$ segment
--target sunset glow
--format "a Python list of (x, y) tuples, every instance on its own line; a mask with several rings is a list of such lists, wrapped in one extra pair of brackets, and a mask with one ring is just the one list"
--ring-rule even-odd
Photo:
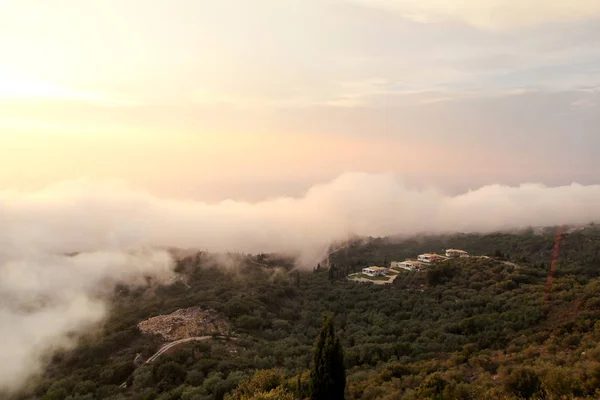
[[(543, 8), (511, 0), (440, 2), (436, 0), (417, 2), (366, 0), (224, 2), (158, 1), (149, 5), (138, 0), (94, 2), (63, 1), (60, 8), (32, 1), (8, 1), (0, 3), (0, 157), (0, 187), (17, 188), (39, 187), (58, 181), (84, 178), (123, 179), (156, 191), (172, 190), (182, 196), (247, 197), (231, 183), (232, 176), (259, 180), (265, 184), (257, 198), (300, 193), (313, 183), (326, 181), (346, 171), (394, 172), (412, 183), (465, 189), (491, 182), (539, 181), (561, 183), (594, 181), (600, 168), (591, 149), (600, 147), (597, 133), (600, 79), (596, 19), (600, 10), (596, 1), (546, 2)], [(553, 160), (559, 158), (565, 162), (559, 170)], [(538, 152), (540, 142), (546, 145), (543, 153)]]

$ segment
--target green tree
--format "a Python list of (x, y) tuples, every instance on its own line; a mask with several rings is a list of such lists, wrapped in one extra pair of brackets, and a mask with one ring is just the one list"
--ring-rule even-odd
[(432, 374), (426, 378), (420, 386), (417, 391), (417, 398), (422, 399), (441, 400), (445, 397), (443, 395), (444, 390), (447, 386), (447, 382), (438, 374)]
[(284, 374), (280, 371), (276, 369), (271, 369), (269, 370), (257, 370), (253, 376), (241, 382), (232, 394), (227, 397), (227, 400), (246, 400), (251, 399), (255, 400), (262, 399), (282, 399), (290, 397), (292, 400), (294, 396), (286, 392), (281, 386), (285, 379)]
[(324, 315), (322, 327), (317, 339), (310, 379), (311, 397), (312, 400), (343, 400), (345, 391), (346, 379), (343, 356), (343, 350), (339, 340), (335, 335), (333, 320), (330, 316)]
[(187, 370), (181, 365), (173, 361), (169, 361), (164, 364), (160, 365), (157, 369), (155, 376), (155, 380), (159, 383), (159, 388), (165, 390), (176, 387), (184, 382), (186, 378)]
[(541, 390), (541, 382), (536, 372), (531, 368), (524, 367), (526, 368), (518, 368), (512, 371), (506, 378), (504, 384), (505, 388), (516, 395), (526, 399), (532, 398), (535, 395)]
[(286, 392), (283, 388), (279, 387), (266, 392), (261, 392), (255, 393), (250, 396), (246, 396), (241, 398), (241, 400), (294, 400), (294, 396), (291, 392)]
[(66, 398), (68, 394), (68, 391), (64, 388), (60, 387), (62, 388), (57, 388), (55, 389), (51, 388), (46, 394), (43, 399), (46, 400), (61, 400)]
[(297, 395), (299, 398), (303, 398), (302, 395), (303, 392), (302, 391), (303, 388), (302, 387), (301, 374), (298, 374), (297, 379), (297, 384), (296, 382), (297, 390)]

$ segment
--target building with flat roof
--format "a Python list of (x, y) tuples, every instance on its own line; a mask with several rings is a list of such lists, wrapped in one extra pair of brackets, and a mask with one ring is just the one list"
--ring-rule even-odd
[(407, 270), (411, 271), (418, 270), (424, 266), (425, 265), (423, 262), (412, 260), (406, 260), (401, 262), (395, 261), (392, 262), (391, 265), (392, 268), (398, 268)]
[(437, 261), (443, 259), (443, 257), (437, 254), (426, 253), (418, 256), (418, 261), (429, 263)]
[(433, 262), (436, 260), (437, 260), (438, 256), (437, 254), (426, 253), (424, 254), (419, 254), (419, 257), (418, 255), (417, 260), (428, 263)]
[(371, 267), (364, 268), (362, 269), (362, 273), (369, 276), (385, 276), (388, 272), (387, 268), (379, 267), (375, 266), (371, 266)]
[(447, 249), (445, 253), (447, 257), (455, 258), (456, 257), (468, 257), (469, 255), (467, 251), (456, 249)]

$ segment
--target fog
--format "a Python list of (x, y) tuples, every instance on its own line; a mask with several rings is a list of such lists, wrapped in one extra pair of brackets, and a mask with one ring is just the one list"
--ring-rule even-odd
[(212, 203), (161, 198), (131, 188), (119, 182), (99, 183), (79, 181), (60, 184), (36, 193), (5, 192), (0, 194), (0, 222), (4, 228), (0, 235), (1, 251), (28, 254), (32, 251), (47, 253), (79, 252), (105, 250), (125, 250), (151, 246), (167, 246), (219, 251), (259, 252), (280, 251), (300, 254), (302, 263), (309, 264), (317, 259), (330, 242), (344, 238), (350, 234), (378, 236), (382, 235), (462, 231), (481, 232), (525, 226), (551, 225), (561, 223), (586, 223), (600, 218), (600, 185), (585, 186), (576, 184), (558, 187), (547, 187), (541, 184), (525, 184), (515, 187), (492, 185), (451, 197), (436, 189), (415, 189), (406, 186), (393, 175), (348, 173), (327, 184), (313, 186), (304, 196), (296, 198), (280, 198), (254, 203), (227, 201)]
[[(18, 389), (33, 375), (41, 371), (52, 352), (60, 348), (67, 349), (75, 346), (78, 335), (96, 327), (104, 318), (107, 310), (104, 302), (116, 284), (134, 285), (146, 283), (146, 277), (151, 277), (158, 282), (169, 282), (172, 276), (172, 258), (164, 251), (140, 251), (128, 253), (106, 251), (80, 254), (72, 257), (35, 252), (35, 242), (31, 242), (31, 252), (24, 251), (17, 254), (12, 248), (8, 259), (5, 252), (0, 258), (0, 349), (2, 360), (0, 364), (0, 393)], [(26, 249), (27, 243), (21, 243), (21, 251)], [(11, 232), (4, 231), (5, 236)], [(28, 230), (34, 229), (29, 225)], [(60, 231), (53, 234), (60, 235)]]
[[(301, 197), (276, 199), (255, 203), (229, 201), (210, 203), (162, 198), (128, 187), (125, 183), (80, 181), (58, 184), (42, 191), (25, 193), (10, 191), (0, 192), (0, 325), (0, 349), (3, 361), (0, 367), (0, 391), (17, 389), (29, 378), (43, 369), (48, 356), (55, 348), (74, 346), (78, 335), (97, 326), (107, 312), (105, 300), (117, 283), (133, 285), (145, 283), (145, 275), (165, 283), (172, 278), (172, 263), (168, 253), (155, 249), (168, 247), (191, 248), (212, 251), (268, 252), (275, 251), (298, 255), (300, 265), (311, 268), (324, 254), (329, 244), (352, 235), (379, 236), (395, 234), (466, 232), (484, 232), (522, 227), (562, 224), (583, 224), (600, 219), (600, 185), (548, 187), (541, 184), (525, 184), (515, 187), (491, 185), (456, 196), (449, 196), (436, 189), (415, 189), (405, 185), (394, 175), (348, 173), (327, 184), (314, 186)], [(71, 252), (80, 253), (72, 257), (63, 255)]]

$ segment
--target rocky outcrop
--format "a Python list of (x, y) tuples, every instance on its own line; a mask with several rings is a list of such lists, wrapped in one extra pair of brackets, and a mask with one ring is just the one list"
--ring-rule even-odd
[(138, 327), (142, 333), (151, 334), (157, 334), (163, 337), (164, 340), (169, 342), (196, 336), (203, 336), (216, 334), (221, 335), (226, 335), (229, 331), (229, 325), (222, 319), (218, 318), (214, 310), (203, 310), (199, 307), (193, 307), (178, 310), (171, 314), (153, 317), (138, 324)]

